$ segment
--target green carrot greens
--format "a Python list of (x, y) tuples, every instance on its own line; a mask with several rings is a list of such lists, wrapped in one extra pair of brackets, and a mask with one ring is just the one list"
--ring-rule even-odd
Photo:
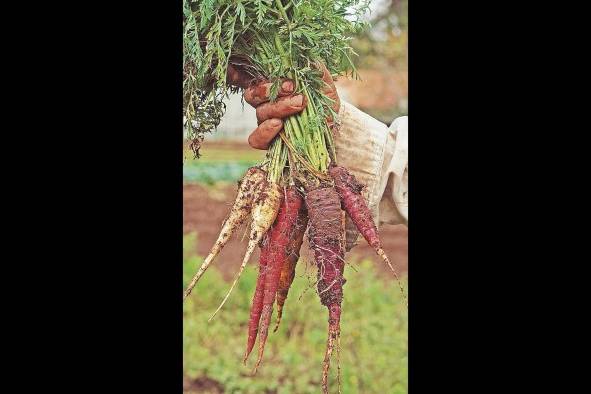
[[(321, 61), (333, 76), (356, 73), (351, 58), (354, 53), (350, 45), (350, 38), (366, 26), (361, 17), (367, 10), (367, 1), (346, 0), (184, 0), (184, 113), (192, 149), (197, 156), (205, 133), (214, 131), (224, 112), (224, 97), (241, 89), (227, 84), (226, 77), (229, 64), (251, 77), (253, 81), (266, 80), (272, 82), (271, 99), (276, 99), (282, 77), (295, 80), (297, 93), (303, 94), (307, 100), (307, 107), (303, 112), (286, 120), (283, 138), (276, 138), (272, 145), (283, 145), (287, 142), (293, 167), (291, 174), (314, 184), (326, 173), (330, 162), (336, 160), (330, 131), (326, 121), (328, 114), (336, 119), (331, 100), (322, 94), (322, 73), (316, 65)], [(269, 150), (269, 155), (281, 154), (282, 148)], [(271, 165), (282, 161), (269, 157)]]

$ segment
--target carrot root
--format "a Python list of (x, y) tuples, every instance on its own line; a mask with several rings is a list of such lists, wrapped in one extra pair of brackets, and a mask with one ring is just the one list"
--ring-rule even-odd
[(253, 370), (251, 374), (255, 376), (262, 361), (263, 356), (266, 342), (268, 335), (269, 324), (273, 308), (272, 304), (270, 305), (264, 305), (263, 310), (261, 316), (261, 322), (259, 328), (260, 337), (259, 338), (259, 345), (257, 361)]
[(299, 213), (304, 201), (295, 187), (286, 188), (281, 204), (277, 218), (269, 233), (268, 244), (264, 246), (269, 249), (267, 272), (265, 276), (263, 306), (258, 330), (259, 334), (259, 348), (258, 355), (255, 367), (252, 375), (256, 374), (262, 360), (266, 343), (273, 310), (273, 306), (276, 300), (278, 288), (281, 278), (282, 269), (289, 263), (289, 258), (290, 242), (294, 239), (297, 229)]
[(330, 366), (330, 361), (335, 345), (340, 335), (340, 326), (341, 304), (343, 296), (343, 291), (342, 287), (345, 281), (343, 277), (344, 265), (345, 235), (344, 227), (345, 213), (341, 208), (340, 196), (333, 187), (326, 187), (310, 191), (306, 197), (306, 204), (309, 214), (310, 225), (308, 234), (311, 247), (313, 248), (318, 271), (318, 280), (317, 287), (321, 302), (329, 311), (329, 324), (327, 344), (322, 373), (322, 393), (328, 393), (328, 374)]
[(193, 277), (190, 283), (184, 293), (183, 300), (188, 297), (199, 280), (226, 244), (235, 231), (244, 221), (248, 216), (251, 211), (252, 203), (256, 195), (260, 185), (264, 182), (266, 173), (257, 167), (250, 167), (241, 181), (238, 189), (237, 196), (231, 209), (228, 217), (224, 222), (219, 235), (210, 252), (197, 272)]
[(277, 216), (282, 195), (281, 188), (275, 183), (269, 182), (262, 185), (263, 188), (255, 202), (252, 211), (252, 216), (251, 229), (249, 239), (249, 243), (239, 271), (232, 285), (224, 299), (217, 309), (209, 319), (210, 322), (223, 306), (231, 294), (239, 279), (255, 248), (272, 224)]
[(269, 248), (265, 247), (268, 243), (268, 234), (266, 234), (261, 246), (261, 252), (259, 260), (259, 271), (254, 295), (250, 311), (248, 330), (247, 347), (243, 359), (243, 363), (245, 364), (254, 346), (258, 332), (258, 328), (263, 307), (264, 289), (264, 285), (267, 268)]
[[(331, 323), (329, 323), (328, 336), (324, 360), (323, 359), (322, 388), (323, 394), (328, 394), (328, 377), (330, 366), (331, 357), (336, 345), (337, 345), (337, 353), (339, 352), (338, 347), (340, 336), (340, 327), (339, 323), (341, 310), (339, 305), (332, 305), (330, 309), (330, 319)], [(340, 365), (338, 369), (337, 379), (340, 381)]]
[(335, 182), (335, 187), (340, 197), (344, 209), (367, 242), (384, 261), (393, 273), (399, 285), (404, 303), (408, 306), (408, 301), (400, 280), (389, 259), (383, 250), (377, 227), (365, 200), (361, 193), (363, 186), (356, 179), (346, 168), (339, 166), (334, 166), (329, 169), (329, 173)]
[(408, 300), (405, 294), (404, 289), (401, 283), (400, 279), (392, 265), (389, 259), (382, 248), (378, 248), (376, 252), (386, 263), (394, 275), (396, 279), (400, 289), (401, 295), (406, 306), (408, 307)]
[(308, 220), (307, 213), (303, 204), (299, 212), (296, 224), (296, 228), (290, 240), (288, 251), (288, 257), (282, 269), (276, 297), (277, 311), (277, 318), (275, 327), (273, 332), (277, 332), (282, 318), (284, 305), (288, 295), (291, 286), (295, 277), (295, 271), (300, 254), (301, 247), (307, 226)]

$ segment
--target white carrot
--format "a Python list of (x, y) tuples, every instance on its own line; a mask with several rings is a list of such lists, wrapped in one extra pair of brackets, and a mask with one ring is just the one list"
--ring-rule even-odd
[(227, 243), (231, 236), (240, 226), (248, 216), (252, 209), (255, 198), (260, 185), (265, 182), (266, 173), (262, 170), (256, 167), (251, 167), (246, 173), (239, 186), (238, 193), (232, 208), (228, 217), (223, 224), (221, 231), (213, 247), (196, 274), (195, 274), (185, 292), (183, 300), (187, 298), (200, 278), (222, 249)]
[(258, 197), (255, 201), (251, 214), (252, 220), (248, 246), (240, 269), (230, 289), (221, 304), (210, 318), (210, 322), (225, 303), (239, 279), (253, 251), (264, 235), (269, 229), (275, 220), (278, 212), (282, 196), (282, 190), (280, 186), (273, 182), (267, 182), (261, 185), (263, 189)]

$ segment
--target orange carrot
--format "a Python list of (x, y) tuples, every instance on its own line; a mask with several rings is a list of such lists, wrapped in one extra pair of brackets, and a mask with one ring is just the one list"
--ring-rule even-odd
[(267, 272), (267, 268), (269, 252), (269, 234), (267, 233), (263, 240), (261, 248), (261, 252), (259, 260), (259, 271), (255, 290), (251, 307), (248, 328), (248, 333), (247, 346), (243, 361), (245, 363), (254, 346), (258, 332), (258, 328), (263, 306), (265, 276)]
[(297, 220), (297, 227), (290, 241), (288, 248), (288, 257), (282, 269), (276, 297), (277, 311), (277, 318), (274, 332), (276, 332), (279, 326), (282, 317), (283, 309), (289, 290), (294, 279), (296, 266), (299, 259), (300, 251), (304, 236), (307, 227), (308, 219), (307, 213), (304, 206), (301, 207)]

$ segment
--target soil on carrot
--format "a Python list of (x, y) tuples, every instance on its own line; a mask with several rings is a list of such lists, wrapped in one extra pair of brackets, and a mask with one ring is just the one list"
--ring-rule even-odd
[[(237, 185), (232, 183), (209, 186), (193, 183), (185, 183), (183, 190), (183, 233), (187, 234), (193, 232), (197, 232), (197, 241), (196, 250), (199, 255), (206, 256), (217, 237), (223, 222), (227, 215), (236, 195)], [(408, 266), (408, 232), (405, 226), (398, 226), (384, 225), (379, 229), (383, 244), (383, 249), (390, 258), (394, 267), (400, 275), (406, 274)], [(240, 266), (248, 241), (247, 226), (243, 225), (237, 234), (229, 241), (216, 260), (215, 267), (221, 271), (225, 280), (232, 280)], [(346, 256), (347, 263), (368, 259), (375, 262), (381, 276), (388, 280), (394, 280), (390, 271), (360, 235), (357, 242), (357, 246)], [(309, 251), (307, 239), (302, 246), (301, 258), (314, 262), (313, 257)], [(252, 264), (258, 262), (259, 248), (256, 248), (250, 260)], [(350, 272), (353, 267), (347, 267), (345, 271)]]

